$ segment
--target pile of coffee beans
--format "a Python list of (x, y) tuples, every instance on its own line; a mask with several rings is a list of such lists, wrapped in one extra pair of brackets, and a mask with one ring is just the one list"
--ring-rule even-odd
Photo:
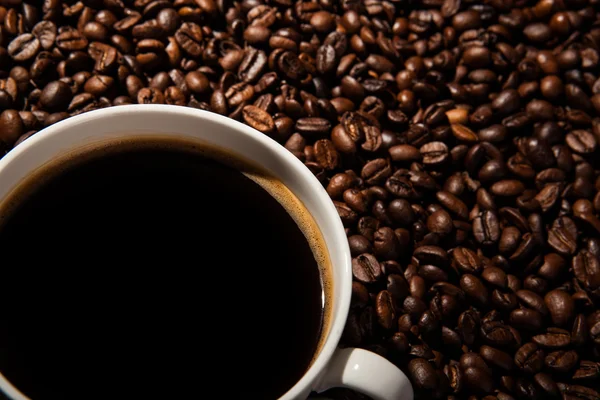
[[(187, 0), (0, 0), (0, 149), (3, 154), (43, 128), (67, 117), (95, 109), (133, 103), (172, 104), (209, 110), (240, 120), (278, 141), (305, 163), (327, 189), (345, 226), (353, 258), (353, 298), (342, 345), (365, 347), (390, 359), (408, 374), (420, 399), (600, 399), (600, 116), (600, 1), (596, 0)], [(345, 391), (334, 391), (341, 399), (354, 396)]]

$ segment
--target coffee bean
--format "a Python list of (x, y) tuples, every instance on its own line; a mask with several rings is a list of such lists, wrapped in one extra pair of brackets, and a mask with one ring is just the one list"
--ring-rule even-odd
[[(175, 33), (175, 38), (177, 42), (186, 53), (193, 57), (198, 57), (201, 55), (202, 49), (201, 45), (203, 37), (202, 29), (197, 24), (190, 22), (184, 22), (180, 27)], [(156, 22), (157, 27), (159, 22)]]
[(57, 34), (57, 30), (56, 26), (53, 22), (49, 21), (41, 21), (34, 26), (31, 32), (39, 40), (40, 44), (43, 49), (47, 50), (51, 49), (54, 44)]
[(314, 147), (316, 160), (324, 169), (328, 170), (332, 170), (337, 168), (340, 162), (339, 155), (334, 146), (332, 142), (328, 139), (323, 139), (316, 141)]
[(500, 196), (517, 196), (523, 193), (525, 187), (521, 181), (515, 180), (502, 180), (495, 183), (490, 187), (490, 191), (495, 195)]
[(112, 70), (116, 68), (118, 56), (118, 53), (114, 47), (98, 42), (92, 42), (88, 48), (88, 52), (90, 56), (95, 62), (94, 70), (98, 72), (103, 74), (111, 72)]
[(589, 132), (584, 130), (574, 130), (567, 134), (565, 140), (570, 149), (577, 153), (582, 154), (588, 154), (593, 152), (596, 148), (596, 140), (593, 135)]
[(487, 211), (487, 210), (478, 214), (473, 221), (473, 234), (478, 242), (484, 245), (489, 245), (495, 243), (500, 238), (500, 231), (496, 214), (492, 211)]
[(332, 14), (327, 11), (319, 11), (314, 13), (310, 19), (310, 23), (314, 28), (317, 32), (326, 33), (331, 31), (335, 26), (335, 18)]
[(576, 279), (587, 288), (594, 289), (600, 287), (600, 262), (596, 256), (585, 250), (581, 250), (572, 260), (572, 266)]
[(374, 234), (374, 249), (377, 256), (386, 260), (394, 259), (398, 258), (400, 250), (400, 244), (396, 235), (392, 229), (388, 227), (382, 227), (377, 230)]
[(507, 284), (507, 278), (505, 273), (501, 268), (491, 266), (484, 269), (481, 275), (484, 280), (489, 283), (501, 289), (506, 288)]
[(379, 263), (373, 255), (367, 253), (360, 255), (352, 260), (352, 268), (354, 277), (361, 282), (367, 284), (373, 283), (380, 279), (382, 275), (381, 267)]
[(137, 94), (137, 100), (138, 104), (164, 104), (164, 96), (162, 92), (158, 89), (154, 88), (142, 88)]
[(545, 359), (545, 364), (547, 368), (551, 370), (556, 372), (563, 373), (567, 372), (573, 369), (577, 364), (579, 359), (577, 353), (572, 350), (568, 351), (562, 350), (558, 350), (560, 351), (555, 351), (548, 354)]
[(573, 300), (569, 294), (562, 290), (557, 289), (546, 294), (544, 300), (552, 318), (553, 323), (558, 326), (562, 326), (566, 325), (573, 319), (575, 306)]
[[(331, 198), (337, 198), (341, 197), (344, 192), (355, 184), (355, 179), (349, 174), (345, 173), (341, 173), (333, 176), (329, 182), (327, 186), (327, 192)], [(286, 145), (286, 148), (291, 151), (294, 151), (293, 148), (288, 147), (291, 145)], [(302, 144), (302, 148), (304, 148), (305, 144)], [(361, 233), (363, 236), (364, 234), (362, 231)], [(291, 140), (295, 136), (292, 136)], [(290, 141), (287, 142), (290, 143)]]
[(530, 290), (520, 290), (516, 292), (516, 294), (519, 300), (523, 305), (527, 307), (535, 310), (539, 312), (543, 315), (548, 315), (548, 309), (545, 304), (544, 300), (536, 293)]
[(0, 139), (4, 144), (9, 146), (14, 144), (24, 132), (24, 125), (22, 120), (19, 114), (16, 110), (4, 110), (0, 115)]
[(460, 279), (460, 286), (461, 288), (471, 300), (475, 301), (478, 305), (483, 306), (487, 305), (488, 301), (489, 295), (488, 291), (480, 280), (475, 276), (471, 274), (464, 274)]
[(475, 252), (467, 248), (461, 247), (456, 247), (452, 253), (452, 267), (465, 273), (474, 274), (479, 274), (483, 267), (483, 265), (480, 259)]
[(465, 203), (459, 198), (450, 192), (448, 191), (437, 191), (436, 196), (437, 200), (445, 207), (452, 212), (458, 217), (462, 219), (468, 219), (468, 209)]
[(600, 364), (596, 362), (591, 361), (581, 360), (576, 370), (573, 374), (573, 380), (592, 380), (600, 378)]
[(559, 389), (565, 398), (582, 398), (597, 399), (600, 395), (598, 391), (583, 386), (577, 385), (569, 385), (562, 383), (558, 383), (557, 385)]
[(252, 86), (242, 82), (234, 84), (225, 91), (225, 95), (227, 102), (230, 107), (236, 107), (249, 100), (254, 96), (254, 90)]
[(512, 311), (510, 315), (510, 324), (518, 329), (522, 329), (530, 331), (538, 331), (542, 327), (543, 321), (543, 315), (538, 311), (532, 309), (525, 308), (521, 309), (517, 309)]
[(567, 256), (575, 253), (577, 246), (576, 237), (577, 239), (577, 230), (572, 220), (567, 217), (559, 218), (553, 223), (552, 227), (548, 232), (548, 237), (547, 242), (553, 249), (562, 255)]
[(313, 117), (311, 118), (300, 118), (296, 123), (296, 129), (302, 134), (313, 136), (320, 136), (324, 135), (330, 131), (331, 127), (330, 122), (323, 118), (317, 118)]
[(36, 56), (41, 46), (39, 39), (33, 35), (28, 33), (24, 33), (11, 41), (7, 48), (9, 56), (16, 61), (20, 61), (20, 62), (29, 60)]
[(549, 328), (547, 332), (542, 334), (536, 335), (532, 337), (533, 342), (540, 346), (544, 348), (553, 349), (560, 349), (569, 345), (570, 341), (570, 336), (569, 332), (561, 329), (555, 328)]
[(40, 97), (40, 102), (48, 111), (57, 111), (66, 108), (72, 98), (72, 94), (71, 90), (67, 84), (61, 81), (53, 81), (46, 85), (43, 90)]
[(395, 305), (393, 298), (389, 291), (383, 290), (378, 293), (376, 300), (376, 310), (378, 322), (382, 328), (388, 330), (392, 328), (396, 320)]
[(416, 147), (409, 145), (402, 144), (398, 145), (389, 148), (389, 153), (392, 160), (398, 162), (406, 162), (417, 161), (421, 159), (421, 155), (420, 151)]
[(507, 353), (501, 350), (485, 345), (480, 347), (479, 352), (482, 358), (489, 364), (497, 367), (501, 369), (506, 371), (510, 371), (513, 367), (513, 360), (511, 356)]
[(419, 151), (422, 157), (424, 165), (435, 166), (445, 163), (448, 159), (448, 149), (446, 145), (442, 142), (430, 142), (420, 147)]
[(544, 392), (544, 394), (553, 398), (560, 398), (560, 392), (557, 385), (553, 380), (551, 376), (545, 373), (542, 372), (535, 374), (534, 379), (535, 384)]
[[(88, 41), (82, 33), (77, 30), (69, 28), (61, 31), (59, 29), (59, 33), (56, 39), (56, 45), (62, 50), (69, 51), (84, 50), (88, 44)], [(39, 41), (38, 44), (39, 47)]]
[(438, 210), (429, 216), (427, 220), (427, 226), (430, 231), (439, 235), (443, 236), (449, 234), (453, 228), (452, 219), (448, 213), (444, 210)]
[(531, 374), (535, 374), (540, 371), (544, 365), (545, 355), (544, 351), (535, 344), (536, 343), (529, 342), (520, 347), (515, 354), (514, 359), (515, 365), (521, 370), (526, 373)]
[(424, 245), (416, 248), (413, 253), (413, 256), (423, 264), (431, 264), (444, 266), (448, 264), (448, 257), (446, 252), (441, 248), (436, 246), (428, 245)]
[(98, 75), (94, 75), (87, 80), (84, 86), (84, 89), (86, 92), (98, 97), (103, 95), (113, 87), (114, 80), (111, 76)]
[[(248, 105), (243, 108), (243, 116), (244, 120), (247, 124), (261, 132), (266, 133), (271, 133), (274, 129), (274, 123), (272, 117), (268, 113), (257, 107), (252, 105)], [(186, 79), (187, 82), (187, 76)]]
[(521, 341), (520, 335), (514, 328), (495, 321), (491, 321), (482, 323), (481, 331), (482, 337), (490, 344), (494, 346), (509, 346), (514, 347), (519, 345)]
[(468, 367), (463, 372), (466, 385), (473, 390), (478, 393), (483, 394), (491, 393), (494, 387), (492, 377), (485, 370), (478, 368)]
[(402, 308), (405, 313), (409, 314), (412, 320), (417, 321), (417, 320), (427, 308), (426, 304), (422, 300), (417, 297), (411, 296), (407, 296), (404, 300)]
[(428, 390), (434, 389), (437, 385), (437, 377), (436, 372), (432, 365), (428, 361), (421, 358), (416, 358), (411, 360), (408, 364), (408, 372), (412, 382), (416, 389), (423, 389)]
[(463, 142), (472, 143), (479, 141), (477, 134), (467, 127), (461, 124), (456, 123), (451, 125), (451, 129), (453, 134), (456, 139)]

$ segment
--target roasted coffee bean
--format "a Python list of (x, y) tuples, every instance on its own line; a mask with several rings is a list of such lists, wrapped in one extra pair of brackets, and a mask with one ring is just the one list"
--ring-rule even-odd
[(490, 191), (495, 195), (500, 196), (517, 196), (521, 194), (525, 189), (525, 187), (521, 181), (515, 180), (502, 180), (495, 183), (490, 187)]
[(427, 360), (420, 358), (416, 358), (411, 360), (408, 364), (408, 372), (412, 382), (416, 389), (421, 389), (430, 390), (434, 389), (437, 385), (438, 381), (436, 372), (433, 366)]
[(541, 372), (534, 375), (534, 382), (544, 393), (544, 395), (554, 398), (560, 398), (560, 392), (558, 387), (550, 375), (545, 373)]
[[(248, 125), (261, 132), (269, 134), (273, 132), (274, 128), (274, 122), (271, 116), (267, 112), (263, 110), (258, 107), (252, 105), (248, 105), (243, 108), (243, 116), (244, 120)], [(186, 82), (188, 79), (186, 76)]]
[(164, 95), (159, 89), (153, 88), (142, 88), (137, 94), (137, 100), (138, 104), (164, 104)]
[(574, 316), (575, 306), (573, 299), (567, 292), (559, 289), (556, 289), (546, 294), (544, 300), (552, 318), (552, 322), (557, 326), (563, 326), (568, 324)]
[(469, 345), (473, 344), (478, 334), (480, 322), (479, 315), (475, 311), (469, 310), (464, 312), (459, 316), (458, 321), (458, 332), (462, 339), (465, 344)]
[(392, 171), (390, 166), (388, 160), (381, 158), (375, 159), (368, 162), (364, 165), (361, 172), (361, 176), (367, 184), (373, 185), (382, 184), (390, 175)]
[(484, 340), (494, 346), (507, 346), (514, 347), (519, 345), (521, 341), (520, 335), (515, 329), (500, 322), (494, 321), (484, 322), (481, 327), (481, 333)]
[(41, 46), (39, 39), (33, 35), (29, 33), (24, 33), (11, 41), (7, 48), (8, 54), (14, 61), (21, 62), (29, 60), (36, 56)]
[(478, 214), (473, 221), (473, 234), (476, 240), (483, 245), (490, 245), (498, 241), (500, 234), (500, 230), (498, 220), (496, 214), (492, 211), (485, 210)]
[(412, 320), (417, 321), (417, 320), (427, 308), (426, 304), (420, 299), (416, 297), (412, 296), (407, 296), (404, 300), (402, 308), (405, 313), (409, 314)]
[(556, 372), (560, 373), (564, 373), (569, 371), (573, 369), (577, 364), (579, 359), (577, 353), (572, 350), (567, 351), (563, 350), (558, 350), (560, 351), (555, 351), (548, 354), (545, 359), (545, 366), (549, 369)]
[(465, 203), (459, 198), (450, 192), (446, 191), (437, 191), (436, 196), (437, 200), (445, 207), (452, 212), (457, 216), (462, 219), (468, 219), (468, 209)]
[(586, 250), (582, 250), (572, 259), (572, 266), (576, 279), (587, 288), (594, 289), (600, 287), (600, 262), (597, 257)]
[(479, 368), (473, 367), (468, 367), (463, 371), (466, 386), (475, 392), (481, 394), (487, 394), (492, 392), (494, 386), (493, 381), (491, 375), (484, 370)]
[(575, 318), (572, 329), (571, 336), (571, 343), (576, 346), (582, 346), (587, 342), (589, 334), (588, 330), (589, 330), (587, 322), (585, 316), (582, 314), (578, 314)]
[(313, 118), (303, 118), (299, 119), (296, 123), (296, 130), (302, 134), (314, 136), (320, 136), (324, 135), (330, 131), (331, 127), (330, 122), (323, 118), (311, 117)]
[(108, 73), (115, 69), (118, 61), (118, 54), (117, 50), (113, 47), (99, 42), (92, 42), (88, 49), (88, 53), (95, 62), (94, 70), (101, 74)]
[(49, 21), (41, 21), (34, 26), (31, 32), (34, 36), (38, 38), (40, 44), (43, 49), (47, 50), (51, 49), (54, 44), (57, 34), (57, 27), (53, 22)]
[(366, 253), (356, 257), (352, 261), (352, 268), (354, 277), (361, 282), (367, 284), (373, 283), (379, 280), (382, 275), (381, 266), (375, 257), (370, 254)]
[(553, 349), (560, 349), (569, 345), (570, 341), (570, 335), (568, 331), (563, 330), (556, 328), (549, 328), (547, 332), (542, 334), (536, 335), (532, 337), (533, 342), (544, 348)]
[(89, 78), (84, 85), (84, 90), (89, 93), (97, 97), (100, 97), (112, 88), (114, 83), (114, 79), (109, 76), (99, 75), (95, 75)]
[(531, 309), (524, 308), (522, 309), (517, 309), (512, 311), (510, 315), (510, 324), (518, 329), (522, 329), (528, 331), (538, 331), (542, 327), (543, 321), (543, 315), (538, 311)]
[(453, 227), (452, 219), (448, 213), (444, 210), (437, 210), (428, 217), (427, 222), (427, 227), (429, 231), (437, 234), (441, 236), (444, 236), (448, 234), (452, 231)]
[(461, 271), (465, 273), (476, 274), (480, 273), (483, 267), (483, 265), (478, 255), (470, 249), (462, 247), (457, 247), (452, 253), (452, 266), (456, 269)]
[(422, 146), (419, 150), (425, 165), (436, 166), (445, 163), (448, 159), (448, 149), (446, 145), (442, 142), (431, 142)]
[(581, 154), (587, 154), (591, 153), (595, 150), (597, 145), (595, 137), (589, 132), (585, 130), (574, 130), (567, 134), (565, 138), (566, 143), (572, 151)]
[[(88, 44), (88, 40), (86, 38), (82, 33), (75, 29), (68, 28), (61, 31), (58, 35), (55, 40), (56, 44), (61, 50), (69, 51), (84, 50)], [(39, 47), (39, 41), (38, 44)]]
[(16, 110), (4, 110), (0, 115), (0, 139), (4, 144), (9, 146), (13, 145), (24, 132), (24, 125), (20, 115)]
[(548, 309), (545, 304), (544, 300), (536, 293), (530, 290), (520, 290), (516, 292), (516, 294), (519, 300), (523, 305), (527, 307), (538, 311), (543, 315), (548, 315)]
[(576, 370), (573, 375), (573, 380), (597, 380), (600, 376), (600, 363), (595, 362), (591, 361), (581, 360)]
[(225, 92), (225, 96), (230, 107), (235, 107), (251, 99), (254, 95), (254, 90), (252, 86), (242, 82), (233, 85), (228, 88)]
[(396, 235), (392, 229), (388, 227), (382, 227), (377, 230), (374, 234), (374, 242), (373, 242), (375, 254), (379, 257), (385, 260), (392, 260), (398, 258), (400, 251), (400, 244)]
[(524, 372), (530, 374), (535, 374), (543, 369), (545, 358), (545, 352), (534, 343), (530, 342), (520, 347), (515, 354), (514, 359), (515, 365)]
[(513, 367), (513, 360), (511, 356), (507, 353), (501, 350), (485, 345), (480, 347), (479, 352), (481, 356), (487, 363), (491, 365), (499, 368), (506, 371), (510, 371)]
[[(203, 34), (200, 26), (192, 22), (184, 22), (175, 33), (175, 38), (177, 42), (186, 53), (193, 57), (199, 57), (202, 52), (202, 44)], [(153, 20), (158, 27), (159, 23)], [(159, 27), (159, 31), (163, 29)], [(157, 30), (157, 35), (159, 34)]]
[(413, 257), (415, 257), (420, 262), (424, 264), (432, 264), (437, 265), (444, 266), (448, 264), (448, 256), (446, 252), (441, 248), (436, 246), (428, 245), (424, 245), (416, 248), (413, 253)]
[(403, 301), (409, 294), (409, 288), (408, 284), (406, 280), (403, 276), (398, 274), (393, 273), (388, 275), (387, 286), (387, 290), (391, 295), (395, 303), (397, 308), (399, 308)]
[(488, 291), (479, 278), (473, 275), (469, 274), (464, 274), (460, 279), (460, 287), (471, 300), (475, 301), (478, 305), (482, 306), (486, 306), (488, 302), (489, 295)]
[(395, 303), (392, 296), (388, 290), (382, 290), (377, 296), (375, 310), (376, 308), (377, 320), (381, 327), (387, 330), (391, 329), (396, 320)]
[(54, 81), (47, 84), (43, 89), (39, 100), (43, 107), (50, 111), (58, 111), (66, 108), (72, 99), (72, 92), (69, 86), (65, 83), (61, 81)]
[(567, 256), (571, 255), (576, 252), (577, 244), (576, 240), (577, 238), (577, 229), (573, 221), (567, 217), (560, 217), (554, 221), (551, 228), (548, 232), (548, 237), (547, 242), (553, 249), (562, 255)]

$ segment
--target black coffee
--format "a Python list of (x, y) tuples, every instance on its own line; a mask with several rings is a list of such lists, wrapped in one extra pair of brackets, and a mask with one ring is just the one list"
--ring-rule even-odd
[[(105, 146), (43, 170), (33, 183), (27, 183), (5, 204), (0, 239), (1, 264), (0, 269), (0, 371), (32, 400), (95, 399), (196, 399), (218, 391), (228, 398), (275, 398), (285, 393), (304, 374), (318, 348), (324, 313), (323, 264), (316, 261), (313, 244), (318, 242), (298, 202), (271, 180), (270, 193), (238, 168), (214, 160), (184, 143), (156, 140)], [(294, 206), (301, 226), (289, 215)]]

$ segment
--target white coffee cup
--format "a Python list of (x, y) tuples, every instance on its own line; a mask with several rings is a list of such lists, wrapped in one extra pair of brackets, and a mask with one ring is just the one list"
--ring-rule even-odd
[[(266, 169), (287, 186), (304, 204), (318, 225), (326, 243), (332, 266), (333, 287), (331, 319), (324, 343), (315, 360), (303, 376), (281, 399), (304, 399), (312, 392), (319, 393), (333, 387), (347, 387), (363, 393), (377, 400), (413, 400), (413, 389), (406, 376), (395, 366), (380, 356), (362, 349), (337, 347), (343, 331), (350, 305), (352, 275), (350, 254), (344, 229), (333, 204), (321, 184), (303, 164), (283, 147), (263, 134), (237, 121), (209, 112), (183, 107), (160, 105), (134, 105), (107, 108), (82, 114), (59, 122), (43, 130), (21, 143), (0, 160), (0, 203), (25, 177), (54, 159), (81, 148), (109, 140), (132, 136), (173, 135), (210, 144), (241, 155)], [(0, 389), (12, 400), (29, 400), (1, 374)]]

